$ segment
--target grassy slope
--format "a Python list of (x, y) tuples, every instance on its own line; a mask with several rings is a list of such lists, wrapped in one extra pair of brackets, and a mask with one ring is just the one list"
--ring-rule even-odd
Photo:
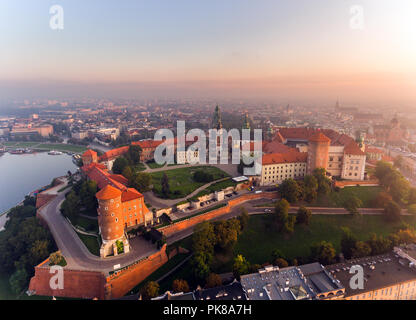
[[(202, 169), (206, 172), (214, 174), (214, 180), (229, 176), (228, 174), (219, 169), (215, 167), (205, 166), (207, 167), (192, 167), (182, 168), (171, 170), (151, 173), (152, 177), (152, 181), (154, 188), (155, 194), (161, 195), (161, 180), (164, 173), (168, 176), (169, 180), (170, 189), (172, 194), (171, 196), (172, 199), (185, 197), (194, 191), (198, 188), (206, 184), (193, 181), (193, 174), (197, 169)], [(177, 191), (183, 192), (177, 196), (173, 194), (176, 190)]]

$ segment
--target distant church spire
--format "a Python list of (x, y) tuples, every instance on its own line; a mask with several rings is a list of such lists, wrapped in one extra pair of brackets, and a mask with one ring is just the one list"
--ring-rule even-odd
[(250, 123), (248, 113), (246, 110), (245, 115), (245, 116), (243, 124), (243, 129), (250, 129)]
[(219, 106), (217, 105), (215, 109), (215, 111), (213, 117), (212, 124), (212, 128), (214, 128), (218, 130), (222, 129), (222, 125), (221, 114)]

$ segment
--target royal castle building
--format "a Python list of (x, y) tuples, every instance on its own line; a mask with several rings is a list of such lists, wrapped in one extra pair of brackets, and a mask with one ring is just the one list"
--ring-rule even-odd
[(350, 180), (364, 180), (365, 174), (366, 155), (364, 151), (364, 145), (360, 146), (355, 142), (353, 138), (330, 129), (296, 128), (278, 128), (272, 139), (263, 143), (262, 171), (260, 178), (260, 186), (273, 185), (278, 184), (287, 179), (301, 179), (307, 174), (311, 174), (315, 168), (324, 168), (330, 176)]

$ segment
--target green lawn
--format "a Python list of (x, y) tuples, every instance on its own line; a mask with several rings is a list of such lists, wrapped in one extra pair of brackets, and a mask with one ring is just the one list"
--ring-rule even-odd
[(363, 203), (362, 207), (366, 208), (370, 208), (374, 206), (373, 202), (379, 193), (383, 189), (380, 187), (372, 187), (357, 186), (353, 187), (346, 187), (337, 192), (333, 191), (327, 196), (318, 198), (318, 200), (311, 204), (306, 204), (309, 206), (314, 206), (337, 207), (344, 207), (344, 203), (352, 196), (357, 196)]
[(50, 144), (46, 143), (45, 144), (41, 144), (35, 148), (37, 149), (50, 151), (48, 150), (53, 150), (65, 152), (81, 153), (87, 150), (88, 149), (84, 146), (75, 145), (67, 144)]
[(97, 256), (100, 256), (100, 249), (97, 238), (98, 237), (85, 235), (77, 232), (78, 235), (81, 240), (91, 253)]
[[(367, 240), (371, 233), (386, 236), (397, 229), (401, 224), (400, 222), (394, 223), (387, 223), (383, 216), (363, 216), (355, 218), (349, 215), (312, 215), (310, 227), (296, 225), (294, 234), (288, 237), (283, 235), (276, 231), (273, 224), (273, 215), (267, 215), (251, 216), (248, 227), (240, 237), (234, 249), (234, 255), (241, 254), (247, 258), (252, 263), (257, 263), (262, 264), (271, 260), (271, 254), (274, 249), (278, 249), (285, 254), (288, 259), (292, 259), (296, 257), (308, 257), (310, 253), (310, 248), (312, 244), (319, 242), (323, 240), (331, 242), (339, 253), (343, 226), (349, 227), (355, 236), (361, 240)], [(405, 221), (415, 226), (416, 222), (415, 217), (404, 217)]]
[(144, 164), (142, 163), (140, 163), (134, 166), (134, 171), (142, 171), (146, 170), (146, 168)]
[(180, 198), (185, 197), (197, 189), (205, 184), (193, 180), (193, 173), (200, 169), (213, 174), (215, 180), (223, 178), (228, 177), (228, 174), (217, 168), (212, 166), (200, 166), (196, 167), (189, 167), (157, 172), (151, 173), (152, 176), (153, 190), (158, 196), (163, 197), (161, 191), (161, 180), (164, 173), (168, 176), (171, 193), (169, 196), (170, 199), (176, 199)]
[(161, 168), (165, 166), (165, 164), (159, 165), (161, 164), (158, 164), (154, 161), (150, 161), (146, 163), (151, 169), (156, 169)]

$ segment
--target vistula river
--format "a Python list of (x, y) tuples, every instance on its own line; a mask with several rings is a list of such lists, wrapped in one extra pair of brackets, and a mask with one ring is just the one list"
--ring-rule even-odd
[(25, 195), (40, 188), (49, 184), (56, 177), (66, 175), (68, 170), (75, 172), (78, 168), (72, 161), (71, 156), (65, 154), (59, 155), (49, 155), (45, 151), (40, 153), (14, 155), (6, 153), (0, 157), (0, 214), (14, 206), (24, 199)]

